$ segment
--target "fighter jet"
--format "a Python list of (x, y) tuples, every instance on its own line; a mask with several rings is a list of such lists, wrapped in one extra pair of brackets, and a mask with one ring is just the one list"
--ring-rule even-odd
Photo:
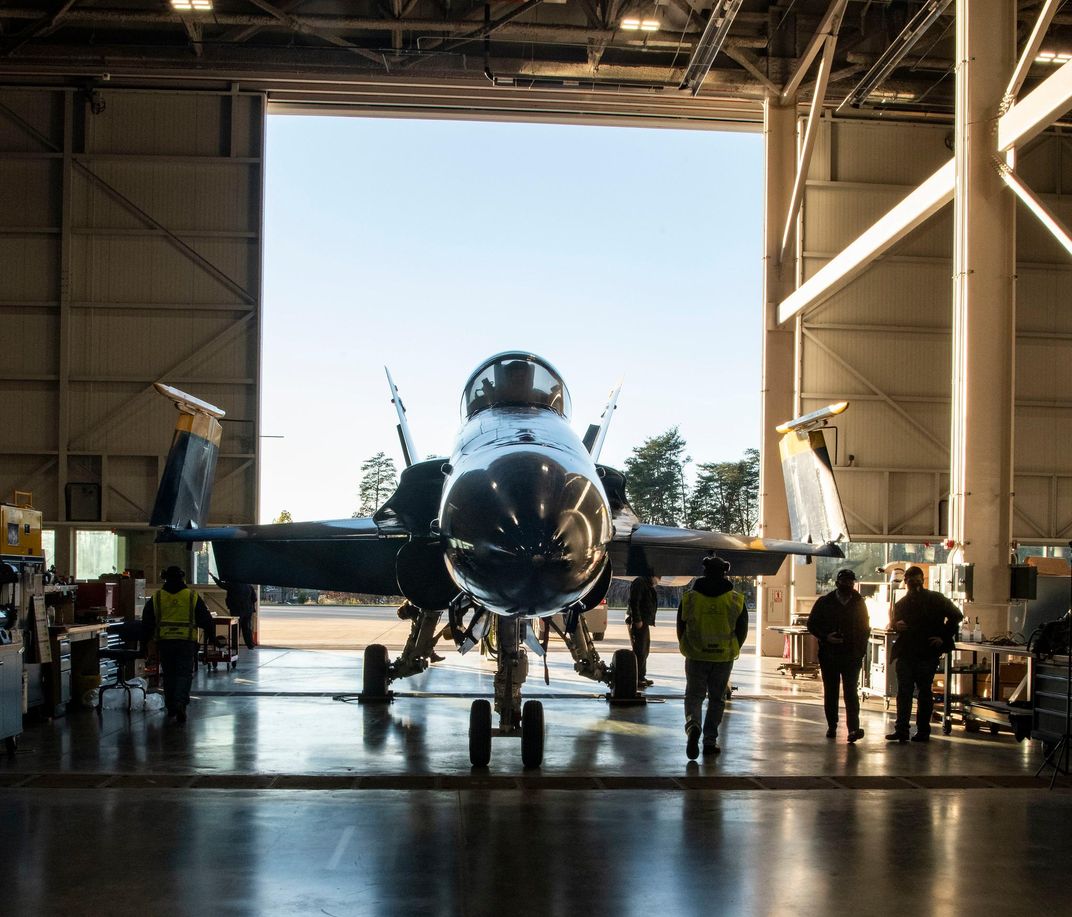
[[(391, 682), (426, 670), (443, 613), (458, 649), (466, 653), (491, 634), (498, 645), (494, 693), (499, 735), (520, 735), (525, 767), (541, 765), (544, 745), (543, 709), (539, 701), (521, 702), (521, 688), (528, 671), (528, 651), (545, 652), (536, 630), (549, 627), (561, 635), (581, 675), (609, 685), (612, 699), (637, 697), (637, 662), (631, 650), (617, 650), (610, 665), (600, 658), (583, 615), (602, 601), (614, 576), (693, 577), (700, 573), (702, 557), (714, 552), (731, 563), (734, 575), (775, 574), (787, 555), (842, 557), (836, 542), (846, 529), (822, 442), (797, 429), (793, 468), (802, 454), (818, 457), (789, 489), (794, 521), (809, 540), (785, 541), (641, 523), (627, 501), (624, 474), (597, 462), (619, 393), (614, 391), (599, 424), (590, 426), (582, 440), (570, 426), (571, 399), (559, 371), (538, 355), (519, 351), (491, 356), (470, 375), (461, 396), (462, 424), (450, 458), (419, 461), (401, 397), (387, 372), (406, 464), (396, 491), (371, 517), (283, 524), (206, 527), (223, 411), (167, 385), (156, 385), (181, 411), (151, 520), (163, 542), (212, 542), (220, 577), (227, 581), (405, 597), (417, 609), (403, 654), (392, 662), (384, 645), (369, 645), (364, 654), (362, 701), (386, 701)], [(478, 698), (470, 712), (469, 752), (473, 766), (487, 766), (491, 757), (492, 705)]]

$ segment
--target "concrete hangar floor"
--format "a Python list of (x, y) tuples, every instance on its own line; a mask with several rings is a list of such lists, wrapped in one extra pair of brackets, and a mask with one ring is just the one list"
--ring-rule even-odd
[(1072, 783), (1033, 777), (1042, 757), (1038, 744), (1000, 735), (935, 732), (930, 745), (886, 745), (890, 718), (878, 700), (864, 702), (864, 740), (827, 739), (817, 682), (777, 675), (774, 661), (742, 657), (722, 732), (723, 754), (690, 765), (684, 754), (681, 659), (676, 653), (653, 653), (649, 671), (655, 682), (646, 706), (611, 706), (570, 670), (568, 655), (552, 650), (549, 686), (534, 665), (527, 695), (544, 699), (548, 732), (543, 769), (523, 772), (518, 740), (495, 739), (490, 769), (470, 771), (466, 735), (470, 698), (490, 692), (492, 667), (476, 658), (455, 656), (404, 683), (390, 706), (358, 705), (359, 663), (357, 652), (259, 649), (242, 655), (237, 671), (198, 671), (189, 723), (168, 725), (160, 713), (79, 710), (26, 730), (16, 755), (0, 762), (0, 844), (8, 864), (4, 913), (94, 915), (278, 914), (347, 915), (950, 914), (1072, 913), (1067, 866), (1072, 848)]

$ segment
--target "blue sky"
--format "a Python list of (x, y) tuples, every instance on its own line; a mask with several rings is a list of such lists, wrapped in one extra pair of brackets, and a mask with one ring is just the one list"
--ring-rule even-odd
[(421, 454), (449, 454), (459, 423), (458, 405), (463, 382), (482, 359), (501, 350), (531, 349), (557, 366), (571, 391), (577, 433), (599, 418), (613, 384), (626, 381), (600, 461), (620, 468), (633, 447), (677, 424), (695, 462), (732, 460), (759, 443), (762, 157), (761, 134), (448, 121), (272, 116), (268, 125), (264, 274), (262, 433), (285, 437), (263, 440), (261, 517), (264, 522), (288, 508), (296, 520), (347, 517), (356, 506), (360, 462), (382, 449), (402, 464), (383, 367), (388, 364), (404, 399), (416, 444)]

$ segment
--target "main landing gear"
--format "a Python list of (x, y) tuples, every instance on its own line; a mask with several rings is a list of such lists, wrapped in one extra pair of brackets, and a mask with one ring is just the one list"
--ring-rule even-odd
[[(522, 703), (521, 690), (529, 672), (526, 645), (542, 657), (546, 644), (536, 637), (533, 628), (549, 628), (560, 636), (573, 657), (575, 670), (582, 676), (608, 685), (610, 702), (644, 702), (637, 689), (637, 660), (632, 650), (617, 649), (610, 667), (600, 658), (580, 607), (565, 614), (538, 620), (493, 615), (460, 597), (448, 610), (450, 629), (463, 655), (489, 637), (497, 648), (493, 703), (483, 698), (472, 702), (469, 725), (469, 750), (472, 767), (487, 767), (490, 762), (492, 736), (520, 737), (523, 767), (536, 769), (542, 765), (545, 741), (544, 705), (535, 699)], [(391, 700), (390, 682), (425, 671), (430, 663), (442, 612), (410, 608), (411, 632), (401, 656), (391, 663), (386, 646), (374, 643), (365, 649), (360, 702), (381, 703)], [(498, 728), (492, 728), (492, 712), (499, 714)]]
[(382, 703), (391, 699), (389, 686), (392, 681), (423, 672), (428, 668), (435, 645), (438, 625), (443, 611), (417, 609), (413, 606), (404, 606), (409, 609), (405, 616), (411, 623), (410, 633), (402, 653), (394, 662), (390, 662), (386, 646), (372, 643), (365, 648), (363, 660), (362, 687), (360, 698), (361, 703)]

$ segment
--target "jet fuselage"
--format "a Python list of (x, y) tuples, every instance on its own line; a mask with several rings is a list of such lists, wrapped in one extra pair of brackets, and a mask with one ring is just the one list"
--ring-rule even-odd
[(544, 616), (563, 611), (589, 593), (605, 569), (612, 532), (610, 508), (593, 460), (566, 418), (568, 394), (556, 401), (564, 413), (543, 404), (524, 404), (518, 395), (512, 403), (482, 404), (474, 399), (451, 457), (440, 506), (439, 524), (448, 570), (461, 591), (492, 612), (509, 615)]

